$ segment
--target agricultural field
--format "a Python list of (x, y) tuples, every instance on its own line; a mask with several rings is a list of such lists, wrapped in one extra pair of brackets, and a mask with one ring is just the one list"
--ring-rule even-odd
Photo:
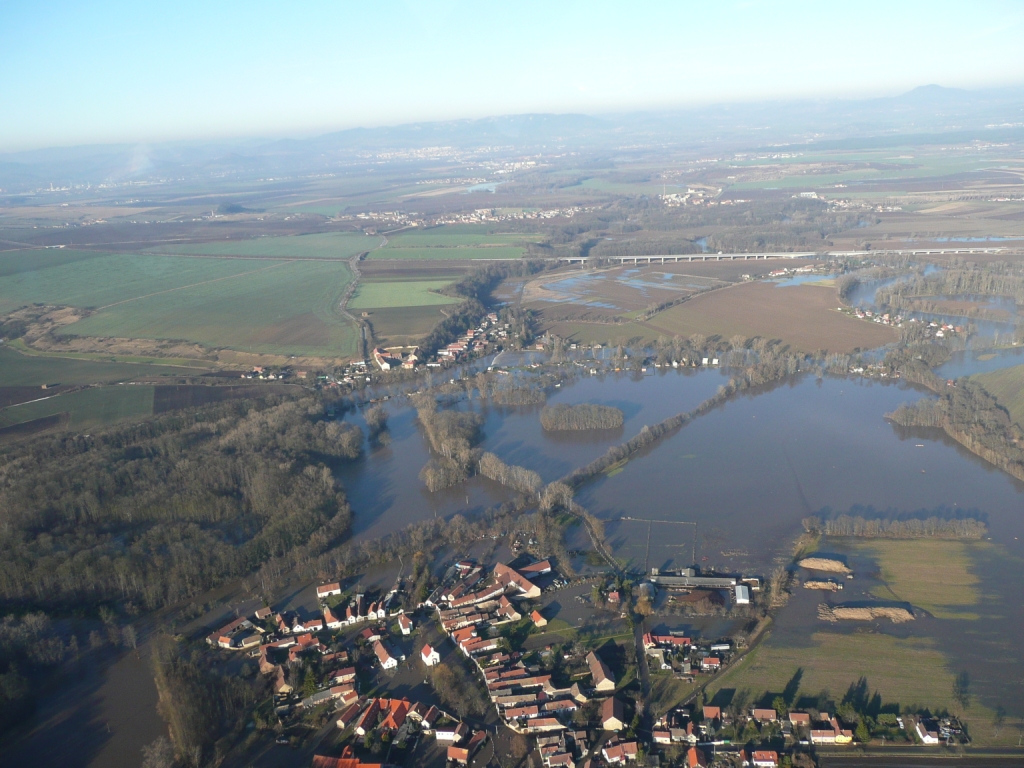
[(446, 305), (460, 302), (459, 298), (438, 294), (438, 290), (450, 284), (450, 280), (394, 280), (377, 282), (360, 282), (348, 305), (350, 309), (390, 308)]
[(459, 259), (477, 260), (481, 259), (498, 260), (508, 260), (521, 258), (525, 252), (522, 247), (502, 245), (489, 246), (485, 245), (469, 246), (427, 246), (405, 247), (393, 246), (389, 243), (386, 247), (369, 252), (367, 259), (424, 260)]
[(735, 335), (781, 340), (784, 345), (806, 352), (825, 350), (832, 352), (851, 352), (857, 349), (871, 349), (896, 341), (897, 335), (895, 329), (855, 319), (836, 311), (838, 300), (833, 289), (821, 286), (805, 285), (778, 287), (770, 283), (752, 282), (701, 295), (657, 314), (645, 323), (657, 333), (685, 336), (700, 334), (728, 339)]
[(95, 428), (128, 419), (146, 416), (153, 414), (154, 387), (146, 385), (127, 385), (123, 386), (95, 387), (52, 397), (45, 400), (13, 406), (0, 410), (0, 427), (6, 427), (62, 413), (70, 413), (69, 428), (78, 430)]
[(282, 262), (251, 261), (231, 259), (179, 259), (163, 256), (90, 253), (86, 256), (74, 251), (58, 251), (64, 257), (45, 262), (41, 268), (35, 266), (42, 257), (34, 250), (0, 253), (0, 314), (5, 314), (19, 307), (33, 303), (65, 305), (83, 308), (98, 308), (167, 291), (216, 281), (225, 282), (231, 278), (270, 268)]
[(522, 233), (493, 234), (484, 232), (475, 233), (455, 231), (448, 227), (443, 227), (424, 231), (403, 232), (389, 236), (387, 248), (451, 247), (496, 246), (518, 245), (528, 241), (537, 241), (540, 235)]
[(425, 336), (440, 322), (445, 319), (440, 306), (419, 306), (415, 307), (400, 307), (365, 310), (368, 314), (367, 319), (372, 327), (374, 339), (383, 346), (401, 346), (412, 345)]
[[(954, 678), (946, 659), (931, 639), (916, 637), (899, 637), (873, 632), (846, 633), (819, 631), (812, 634), (807, 643), (796, 646), (783, 645), (771, 637), (711, 684), (707, 690), (709, 701), (720, 701), (742, 691), (748, 692), (754, 701), (770, 703), (773, 697), (782, 693), (800, 669), (799, 693), (796, 697), (796, 707), (804, 696), (816, 699), (820, 691), (827, 691), (830, 698), (839, 701), (851, 685), (864, 676), (872, 693), (877, 690), (885, 704), (925, 707), (935, 710), (945, 708), (953, 712), (962, 711), (952, 695)], [(975, 701), (969, 711), (970, 719), (980, 725), (972, 733), (977, 743), (983, 743), (993, 732), (981, 723), (991, 723), (993, 713)]]
[[(973, 620), (979, 618), (978, 614), (967, 609), (980, 603), (979, 579), (972, 571), (973, 561), (983, 555), (992, 546), (984, 542), (974, 542), (925, 539), (921, 540), (874, 540), (856, 543), (855, 548), (876, 561), (880, 572), (879, 579), (885, 583), (873, 588), (872, 593), (880, 599), (906, 602), (927, 611), (937, 618)], [(942, 570), (942, 580), (936, 580), (935, 575), (937, 568)]]
[(65, 259), (39, 270), (24, 270), (38, 251), (0, 255), (0, 265), (7, 265), (9, 274), (0, 276), (0, 314), (34, 302), (94, 309), (89, 317), (66, 327), (66, 333), (79, 336), (191, 341), (211, 348), (229, 348), (244, 352), (337, 357), (349, 356), (356, 352), (357, 331), (337, 310), (341, 295), (352, 278), (348, 265), (332, 261), (285, 261), (212, 258), (204, 259), (150, 255), (101, 254), (79, 259), (70, 251)]
[(152, 253), (207, 255), (216, 256), (268, 257), (313, 259), (348, 259), (362, 252), (371, 250), (379, 246), (381, 238), (354, 232), (335, 232), (275, 237), (271, 236), (242, 240), (220, 241), (179, 245), (161, 245), (147, 250)]
[(1019, 425), (1024, 426), (1024, 366), (1014, 366), (971, 377), (996, 398), (997, 402), (1008, 411), (1011, 418)]
[(197, 375), (207, 372), (201, 368), (189, 369), (176, 366), (117, 362), (71, 358), (59, 356), (27, 355), (0, 345), (0, 387), (40, 387), (45, 384), (78, 385), (119, 382), (141, 377)]
[(356, 353), (357, 331), (338, 311), (341, 296), (352, 277), (347, 265), (335, 262), (295, 261), (264, 263), (261, 268), (224, 280), (202, 282), (179, 290), (165, 291), (113, 304), (68, 327), (65, 332), (83, 336), (159, 339), (182, 339), (213, 348), (225, 347), (246, 352), (335, 357), (351, 356)]
[[(646, 522), (639, 520), (616, 520), (605, 523), (607, 541), (615, 558), (629, 567), (648, 574), (653, 566), (664, 569), (687, 567), (692, 564), (696, 546), (696, 524), (673, 522)], [(617, 471), (613, 469), (608, 475), (613, 476)], [(628, 473), (628, 463), (623, 471)]]

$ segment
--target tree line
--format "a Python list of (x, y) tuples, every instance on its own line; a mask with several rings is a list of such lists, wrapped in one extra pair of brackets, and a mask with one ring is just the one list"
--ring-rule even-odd
[(420, 477), (432, 492), (468, 479), (479, 457), (473, 447), (478, 440), (482, 419), (478, 414), (470, 412), (438, 409), (437, 400), (433, 394), (425, 393), (416, 397), (414, 401), (420, 423), (436, 456), (431, 458), (421, 472)]
[(820, 533), (833, 536), (906, 539), (913, 538), (978, 539), (987, 533), (987, 527), (984, 522), (973, 518), (949, 519), (932, 516), (927, 518), (893, 519), (871, 519), (860, 516), (840, 515), (834, 518), (808, 517), (801, 522), (808, 533)]
[(158, 709), (168, 724), (175, 752), (187, 764), (196, 767), (208, 764), (216, 764), (224, 757), (216, 747), (223, 733), (233, 731), (240, 735), (247, 719), (246, 714), (257, 701), (269, 694), (267, 681), (261, 676), (253, 674), (249, 679), (217, 669), (211, 659), (198, 652), (190, 652), (178, 641), (166, 635), (155, 639), (152, 656), (154, 675), (159, 698)]
[(952, 387), (945, 387), (937, 399), (923, 399), (912, 405), (902, 405), (893, 412), (885, 415), (887, 419), (902, 427), (932, 427), (941, 429), (974, 453), (1019, 479), (1024, 480), (1024, 430), (1013, 422), (1006, 410), (980, 385), (968, 379), (961, 379)]
[(543, 484), (540, 475), (535, 472), (516, 465), (508, 465), (493, 453), (486, 452), (481, 455), (477, 465), (477, 471), (482, 475), (522, 493), (526, 494), (535, 495), (539, 492)]
[(772, 347), (766, 347), (759, 360), (738, 371), (734, 371), (728, 383), (720, 387), (716, 395), (706, 400), (692, 411), (674, 415), (653, 426), (645, 425), (637, 435), (624, 443), (612, 447), (601, 457), (583, 467), (578, 468), (561, 480), (571, 488), (577, 488), (585, 482), (651, 445), (666, 435), (682, 427), (695, 418), (713, 409), (738, 392), (784, 379), (810, 367), (808, 359), (804, 356), (787, 353), (777, 354)]

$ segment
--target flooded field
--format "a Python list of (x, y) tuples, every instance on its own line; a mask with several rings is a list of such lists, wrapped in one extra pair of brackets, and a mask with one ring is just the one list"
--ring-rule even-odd
[[(986, 521), (991, 539), (964, 566), (977, 582), (978, 603), (951, 619), (912, 592), (907, 600), (923, 617), (907, 625), (873, 624), (872, 631), (896, 638), (916, 637), (951, 670), (968, 670), (981, 705), (1024, 714), (1024, 610), (1015, 596), (1024, 585), (1019, 563), (1024, 556), (1024, 487), (935, 431), (895, 429), (882, 415), (927, 395), (907, 385), (856, 379), (803, 377), (730, 401), (579, 490), (577, 501), (608, 522), (606, 535), (618, 558), (636, 569), (690, 565), (761, 576), (789, 558), (803, 518), (813, 514), (844, 513), (867, 516), (972, 516)], [(728, 373), (711, 369), (693, 373), (661, 368), (650, 375), (626, 374), (582, 377), (554, 391), (547, 402), (590, 402), (619, 407), (626, 417), (623, 429), (568, 436), (545, 433), (539, 425), (539, 406), (500, 409), (473, 400), (460, 406), (477, 409), (484, 418), (482, 448), (538, 472), (548, 483), (668, 416), (691, 408), (714, 393)], [(356, 513), (357, 536), (376, 536), (428, 516), (471, 512), (501, 501), (505, 489), (482, 478), (430, 495), (416, 476), (429, 457), (412, 410), (397, 410), (391, 421), (393, 441), (343, 477)], [(787, 627), (777, 642), (807, 645), (822, 629), (841, 634), (857, 631), (855, 627), (825, 625), (816, 617), (817, 596), (799, 591), (779, 622)], [(854, 552), (845, 547), (865, 575), (880, 570), (867, 550)], [(880, 580), (855, 582), (864, 599), (877, 598)], [(947, 364), (969, 373), (984, 363), (969, 356)], [(712, 626), (667, 616), (671, 625), (712, 631)], [(996, 355), (1010, 364), (1019, 359), (1014, 351)], [(934, 580), (943, 588), (942, 572)]]

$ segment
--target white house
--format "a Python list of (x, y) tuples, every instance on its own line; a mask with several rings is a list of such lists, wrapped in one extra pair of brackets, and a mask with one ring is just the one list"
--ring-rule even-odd
[(939, 744), (939, 734), (933, 731), (928, 731), (919, 719), (915, 726), (915, 732), (923, 744)]
[(334, 595), (340, 595), (342, 591), (341, 588), (340, 583), (330, 583), (332, 584), (327, 584), (317, 587), (317, 596), (319, 600)]
[(421, 656), (424, 664), (429, 667), (440, 663), (440, 655), (437, 650), (433, 649), (429, 644), (425, 644), (422, 649)]
[(391, 655), (386, 647), (378, 640), (373, 647), (375, 653), (383, 669), (388, 670), (398, 667), (398, 660)]
[(409, 635), (415, 626), (412, 621), (406, 614), (400, 614), (398, 618), (398, 623), (403, 635)]

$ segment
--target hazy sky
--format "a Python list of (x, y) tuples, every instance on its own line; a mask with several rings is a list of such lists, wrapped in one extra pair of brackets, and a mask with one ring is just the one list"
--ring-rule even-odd
[(663, 2), (461, 1), (257, 2), (162, 0), (51, 2), (44, 0), (0, 0), (0, 151), (51, 145), (255, 135), (303, 135), (348, 127), (534, 111), (590, 112), (801, 96), (891, 95), (928, 83), (967, 88), (1024, 83), (1024, 3), (887, 0), (883, 2)]

